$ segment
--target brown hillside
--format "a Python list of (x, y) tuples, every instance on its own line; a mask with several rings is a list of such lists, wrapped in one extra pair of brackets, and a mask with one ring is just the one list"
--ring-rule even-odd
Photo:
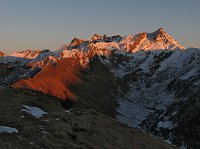
[[(59, 103), (58, 99), (40, 92), (24, 89), (0, 88), (0, 111), (1, 115), (0, 119), (1, 125), (14, 128), (18, 130), (18, 133), (10, 133), (0, 132), (0, 149), (39, 149), (43, 148), (48, 149), (173, 149), (176, 148), (162, 141), (137, 130), (122, 124), (113, 119), (101, 114), (94, 110), (90, 109), (81, 109), (69, 111), (66, 112)], [(37, 107), (46, 112), (46, 114), (39, 118), (34, 117), (29, 113), (22, 110), (25, 105), (32, 107)]]
[(117, 104), (116, 97), (118, 95), (119, 85), (120, 81), (109, 71), (107, 67), (100, 62), (98, 58), (94, 57), (89, 64), (88, 68), (84, 69), (77, 64), (73, 66), (74, 62), (72, 59), (64, 59), (60, 61), (55, 65), (50, 65), (44, 68), (37, 74), (33, 78), (29, 78), (21, 80), (11, 85), (16, 88), (28, 88), (43, 92), (59, 98), (63, 99), (63, 106), (67, 106), (66, 108), (70, 107), (69, 106), (65, 100), (73, 100), (79, 103), (74, 106), (79, 106), (87, 108), (93, 108), (98, 111), (109, 116), (115, 117)]
[(41, 91), (44, 93), (46, 93), (57, 97), (63, 99), (69, 99), (76, 100), (76, 96), (74, 94), (69, 88), (72, 84), (80, 84), (83, 82), (82, 81), (79, 77), (80, 69), (81, 69), (79, 65), (73, 64), (71, 59), (65, 59), (58, 61), (59, 62), (55, 65), (49, 65), (43, 69), (42, 70), (42, 71), (37, 74), (32, 78), (28, 78), (17, 82), (12, 85), (14, 87), (24, 88), (28, 88), (36, 90)]

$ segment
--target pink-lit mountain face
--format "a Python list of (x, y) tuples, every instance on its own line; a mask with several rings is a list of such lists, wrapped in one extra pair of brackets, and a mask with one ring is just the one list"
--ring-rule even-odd
[[(95, 34), (91, 37), (91, 40), (85, 41), (82, 39), (74, 38), (70, 43), (63, 46), (58, 50), (54, 52), (47, 50), (33, 50), (28, 50), (12, 54), (11, 56), (16, 58), (22, 59), (22, 64), (35, 68), (39, 67), (43, 70), (40, 73), (36, 74), (33, 79), (28, 77), (28, 78), (15, 83), (14, 86), (19, 87), (26, 87), (44, 92), (63, 99), (72, 99), (76, 100), (75, 95), (68, 89), (70, 84), (76, 84), (76, 82), (70, 82), (78, 79), (71, 79), (76, 75), (71, 72), (88, 68), (88, 66), (91, 59), (96, 56), (104, 56), (109, 57), (117, 52), (121, 52), (127, 55), (131, 53), (133, 54), (140, 51), (157, 50), (162, 50), (166, 49), (170, 50), (181, 49), (185, 49), (180, 45), (161, 28), (153, 33), (140, 33), (136, 35), (131, 35), (126, 37), (122, 37), (119, 35), (109, 37), (105, 35), (102, 36)], [(56, 79), (52, 76), (49, 77), (50, 80), (55, 79), (55, 83), (50, 86), (47, 84), (50, 82), (54, 82), (54, 81), (44, 81), (43, 78), (47, 79), (47, 76), (56, 74), (59, 71), (64, 72), (63, 68), (59, 67), (62, 60), (63, 62), (66, 58), (69, 62), (64, 62), (70, 65), (64, 67), (67, 71), (60, 75), (56, 75)], [(60, 87), (56, 92), (52, 86)], [(68, 79), (62, 77), (66, 74), (68, 74)], [(72, 71), (68, 67), (71, 65), (74, 70)], [(54, 67), (55, 63), (57, 65), (56, 70)], [(65, 81), (59, 82), (60, 79)], [(52, 63), (54, 65), (48, 65)], [(81, 80), (80, 77), (78, 80)]]
[[(119, 35), (116, 35), (109, 37), (106, 35), (103, 36), (96, 34), (93, 35), (90, 40), (86, 40), (75, 38), (68, 44), (61, 46), (58, 50), (54, 52), (47, 50), (27, 50), (19, 52), (14, 53), (1, 60), (0, 61), (1, 62), (21, 63), (22, 65), (27, 64), (32, 64), (36, 65), (40, 67), (39, 65), (45, 65), (48, 61), (52, 61), (56, 62), (58, 59), (69, 58), (75, 58), (79, 60), (82, 66), (86, 66), (89, 61), (88, 60), (92, 57), (96, 55), (109, 55), (115, 50), (119, 52), (130, 53), (135, 53), (140, 51), (161, 50), (166, 50), (185, 49), (177, 42), (170, 36), (161, 28), (156, 31), (151, 33), (144, 32), (135, 35), (131, 35), (123, 37)], [(15, 58), (9, 58), (13, 56)]]
[(0, 51), (0, 57), (5, 56), (5, 54)]
[(20, 52), (7, 56), (1, 57), (0, 62), (4, 71), (0, 78), (0, 85), (10, 85), (16, 88), (27, 88), (40, 91), (57, 97), (64, 101), (72, 101), (77, 105), (89, 108), (93, 108), (102, 113), (114, 117), (123, 123), (143, 130), (179, 146), (183, 146), (194, 147), (198, 146), (198, 140), (200, 132), (199, 127), (200, 123), (196, 116), (200, 114), (199, 109), (200, 70), (200, 50), (195, 48), (185, 48), (164, 31), (161, 27), (157, 31), (150, 33), (145, 32), (133, 35), (123, 37), (119, 35), (110, 36), (104, 35), (103, 36), (96, 34), (89, 40), (75, 38), (68, 44), (63, 45), (57, 51), (41, 50), (28, 50)]

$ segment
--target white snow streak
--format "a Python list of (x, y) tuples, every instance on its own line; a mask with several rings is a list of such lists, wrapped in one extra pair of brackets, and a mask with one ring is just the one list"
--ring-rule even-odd
[(20, 111), (24, 111), (27, 112), (27, 113), (32, 115), (33, 116), (37, 118), (39, 118), (45, 115), (45, 114), (49, 114), (46, 112), (45, 112), (39, 108), (37, 107), (32, 107), (25, 105), (23, 105), (23, 109)]

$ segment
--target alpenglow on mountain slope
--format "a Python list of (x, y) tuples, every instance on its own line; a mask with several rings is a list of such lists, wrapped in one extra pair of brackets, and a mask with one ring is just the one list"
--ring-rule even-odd
[(151, 33), (145, 32), (124, 37), (117, 35), (109, 37), (106, 35), (101, 36), (96, 34), (89, 40), (75, 38), (68, 44), (64, 45), (54, 52), (48, 50), (34, 51), (29, 50), (20, 52), (9, 56), (4, 56), (0, 58), (1, 68), (0, 85), (9, 85), (16, 88), (27, 88), (37, 90), (60, 98), (64, 106), (69, 108), (72, 105), (87, 108), (92, 108), (104, 114), (114, 117), (123, 123), (139, 129), (159, 137), (175, 145), (187, 148), (198, 148), (200, 145), (200, 118), (200, 100), (199, 96), (200, 82), (200, 72), (199, 68), (200, 62), (200, 50), (195, 48), (184, 48), (161, 28), (156, 31)]

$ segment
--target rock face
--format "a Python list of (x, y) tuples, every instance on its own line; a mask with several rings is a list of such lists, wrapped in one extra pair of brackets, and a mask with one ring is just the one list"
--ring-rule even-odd
[[(195, 48), (190, 48), (186, 49), (165, 32), (161, 27), (157, 31), (150, 33), (145, 32), (124, 37), (117, 35), (111, 37), (96, 35), (90, 40), (86, 41), (76, 38), (69, 44), (65, 44), (58, 50), (54, 52), (47, 52), (47, 55), (31, 59), (7, 56), (0, 58), (0, 62), (5, 65), (14, 66), (18, 68), (26, 67), (26, 71), (21, 71), (18, 74), (5, 72), (1, 77), (2, 84), (10, 84), (14, 87), (24, 88), (24, 87), (44, 92), (57, 97), (66, 102), (71, 101), (77, 105), (92, 108), (102, 113), (112, 117), (116, 117), (121, 122), (142, 130), (159, 137), (178, 146), (182, 146), (188, 148), (199, 148), (200, 123), (197, 118), (200, 112), (199, 98), (200, 78), (199, 76), (200, 72), (199, 68), (200, 64), (200, 50)], [(12, 82), (10, 78), (14, 78)]]
[(70, 46), (75, 46), (73, 47), (78, 46), (84, 42), (84, 40), (82, 39), (75, 38), (71, 41)]
[(5, 54), (0, 51), (0, 57), (6, 56), (5, 55)]
[(91, 38), (91, 40), (96, 40), (102, 38), (100, 35), (96, 34), (94, 34)]
[[(93, 148), (102, 149), (100, 148), (127, 149), (132, 148), (139, 149), (143, 148), (156, 149), (173, 149), (174, 147), (160, 140), (156, 139), (137, 130), (124, 125), (111, 118), (103, 115), (91, 109), (79, 109), (65, 110), (60, 104), (58, 99), (54, 97), (36, 91), (23, 89), (0, 88), (0, 109), (1, 115), (0, 119), (1, 123), (0, 129), (4, 128), (4, 132), (0, 132), (0, 148), (4, 149), (21, 148), (86, 148)], [(40, 117), (36, 117), (36, 115), (40, 115)]]

